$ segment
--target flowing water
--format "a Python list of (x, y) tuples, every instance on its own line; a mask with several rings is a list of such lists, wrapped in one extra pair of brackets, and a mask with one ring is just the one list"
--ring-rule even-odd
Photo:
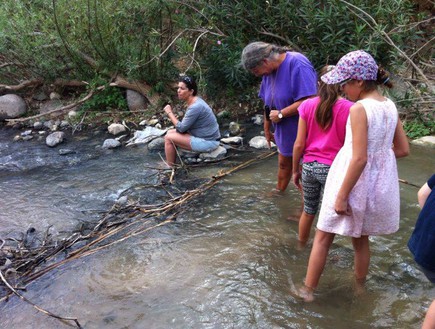
[[(275, 186), (276, 158), (272, 157), (231, 175), (198, 198), (172, 223), (127, 240), (101, 252), (71, 262), (34, 281), (23, 294), (34, 303), (57, 315), (76, 317), (84, 328), (392, 328), (419, 328), (426, 309), (435, 295), (435, 289), (416, 268), (406, 245), (419, 211), (416, 198), (417, 188), (401, 183), (401, 228), (397, 234), (371, 238), (372, 258), (366, 293), (356, 298), (352, 288), (353, 251), (349, 239), (341, 237), (335, 239), (318, 291), (316, 301), (310, 304), (301, 303), (289, 295), (291, 285), (301, 283), (305, 274), (310, 246), (300, 252), (297, 247), (297, 224), (286, 217), (299, 215), (301, 204), (299, 193), (292, 187), (282, 196), (268, 197), (267, 193)], [(61, 157), (56, 149), (48, 149), (42, 142), (32, 141), (21, 144), (11, 142), (10, 132), (0, 131), (0, 232), (24, 231), (31, 226), (43, 232), (49, 227), (52, 234), (61, 236), (76, 229), (82, 222), (97, 221), (101, 213), (108, 210), (122, 193), (131, 187), (155, 181), (152, 169), (160, 160), (160, 156), (146, 152), (144, 147), (123, 148), (112, 151), (95, 150), (95, 146), (102, 144), (102, 136), (98, 135), (77, 142), (77, 153)], [(20, 299), (14, 297), (0, 303), (0, 328), (68, 328), (74, 326), (72, 322), (62, 322), (38, 311)], [(400, 178), (421, 186), (435, 170), (435, 153), (433, 149), (413, 146), (409, 157), (398, 161)], [(192, 175), (206, 179), (223, 168), (211, 166), (193, 169)]]

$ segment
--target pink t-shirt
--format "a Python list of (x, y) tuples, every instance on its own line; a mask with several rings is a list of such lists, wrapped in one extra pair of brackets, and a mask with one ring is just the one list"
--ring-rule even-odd
[(343, 145), (345, 138), (346, 125), (349, 114), (349, 109), (354, 103), (345, 99), (339, 99), (333, 106), (333, 115), (332, 124), (325, 130), (321, 129), (316, 120), (315, 113), (317, 106), (320, 100), (318, 96), (307, 100), (306, 100), (300, 105), (298, 109), (300, 117), (306, 122), (307, 132), (303, 157), (303, 163), (316, 161), (323, 164), (331, 165), (336, 155)]

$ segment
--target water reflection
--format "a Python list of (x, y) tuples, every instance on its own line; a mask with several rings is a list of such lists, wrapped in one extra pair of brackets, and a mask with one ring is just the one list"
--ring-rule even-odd
[[(367, 294), (356, 298), (352, 293), (353, 253), (350, 239), (336, 237), (320, 286), (318, 299), (312, 304), (299, 303), (288, 294), (289, 285), (300, 282), (305, 274), (310, 249), (297, 251), (297, 224), (286, 219), (290, 214), (297, 215), (300, 210), (300, 196), (293, 187), (282, 197), (268, 198), (265, 194), (274, 186), (276, 159), (272, 158), (232, 175), (200, 197), (172, 224), (161, 227), (96, 254), (69, 264), (31, 284), (25, 294), (33, 302), (59, 315), (77, 317), (85, 328), (347, 328), (419, 328), (426, 307), (435, 296), (435, 289), (415, 267), (406, 245), (417, 216), (416, 188), (401, 184), (401, 228), (397, 234), (371, 238), (372, 258)], [(2, 178), (0, 189), (2, 229), (53, 225), (58, 231), (75, 226), (78, 222), (98, 218), (98, 210), (107, 209), (120, 194), (131, 186), (149, 181), (150, 173), (145, 167), (161, 158), (154, 155), (144, 156), (142, 148), (112, 154), (75, 166), (49, 171), (37, 170), (27, 175), (17, 174)], [(69, 326), (44, 315), (16, 298), (0, 305), (0, 327), (17, 328), (56, 328)], [(400, 177), (421, 186), (434, 171), (435, 155), (430, 149), (413, 147), (411, 157), (399, 160)], [(219, 169), (210, 167), (195, 169), (196, 177), (209, 177)]]

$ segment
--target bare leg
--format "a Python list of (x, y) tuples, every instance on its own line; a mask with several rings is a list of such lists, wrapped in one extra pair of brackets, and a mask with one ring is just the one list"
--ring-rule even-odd
[(307, 272), (305, 280), (305, 285), (295, 293), (307, 302), (310, 302), (314, 300), (314, 291), (318, 284), (325, 265), (329, 249), (334, 239), (335, 234), (317, 230), (315, 235), (313, 247), (310, 255)]
[(300, 248), (303, 248), (306, 244), (309, 238), (311, 229), (315, 216), (307, 213), (303, 211), (300, 218), (299, 222), (299, 226), (298, 243)]
[(422, 329), (431, 329), (435, 328), (435, 299), (431, 304), (426, 314), (424, 321), (422, 325)]
[(286, 157), (280, 154), (278, 156), (278, 180), (277, 184), (276, 189), (280, 191), (285, 191), (290, 181), (292, 174), (292, 157)]
[(370, 260), (370, 254), (369, 241), (368, 236), (362, 236), (359, 238), (352, 238), (352, 242), (354, 249), (355, 253), (354, 260), (354, 266), (357, 292), (362, 292), (364, 288), (366, 277), (368, 273)]
[(177, 152), (176, 151), (176, 145), (184, 149), (191, 150), (190, 141), (190, 134), (183, 134), (179, 133), (174, 129), (170, 129), (167, 133), (165, 137), (165, 150), (166, 160), (169, 166), (175, 165)]

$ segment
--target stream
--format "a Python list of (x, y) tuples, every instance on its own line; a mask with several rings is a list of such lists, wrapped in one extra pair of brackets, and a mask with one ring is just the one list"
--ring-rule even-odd
[[(84, 328), (332, 328), (336, 329), (383, 328), (420, 328), (426, 309), (435, 296), (435, 287), (418, 271), (406, 245), (418, 215), (417, 188), (407, 184), (401, 184), (401, 227), (396, 234), (371, 238), (372, 257), (366, 293), (355, 298), (352, 288), (353, 251), (350, 239), (336, 236), (314, 302), (309, 304), (299, 302), (289, 295), (290, 285), (301, 283), (305, 274), (311, 244), (303, 250), (297, 249), (297, 223), (287, 220), (288, 215), (298, 216), (301, 208), (301, 199), (298, 191), (292, 186), (281, 196), (270, 197), (266, 194), (275, 186), (277, 162), (276, 155), (231, 174), (191, 203), (172, 223), (126, 240), (100, 252), (63, 265), (30, 284), (22, 294), (37, 305), (57, 315), (77, 318)], [(12, 142), (13, 130), (0, 128), (0, 233), (21, 232), (31, 227), (61, 237), (69, 234), (85, 222), (96, 222), (124, 192), (132, 187), (156, 182), (155, 168), (161, 161), (159, 154), (147, 152), (144, 145), (105, 151), (99, 147), (107, 136), (105, 132), (96, 130), (92, 135), (78, 134), (61, 147), (49, 148), (38, 138), (25, 142)], [(73, 328), (74, 322), (63, 322), (39, 312), (29, 304), (14, 296), (0, 303), (0, 328)], [(420, 186), (435, 172), (435, 151), (429, 147), (411, 146), (411, 156), (398, 160), (400, 178)], [(206, 180), (230, 164), (225, 162), (191, 169), (190, 176)], [(71, 148), (75, 153), (59, 156), (59, 148)], [(259, 151), (243, 153), (246, 159), (257, 156)]]

